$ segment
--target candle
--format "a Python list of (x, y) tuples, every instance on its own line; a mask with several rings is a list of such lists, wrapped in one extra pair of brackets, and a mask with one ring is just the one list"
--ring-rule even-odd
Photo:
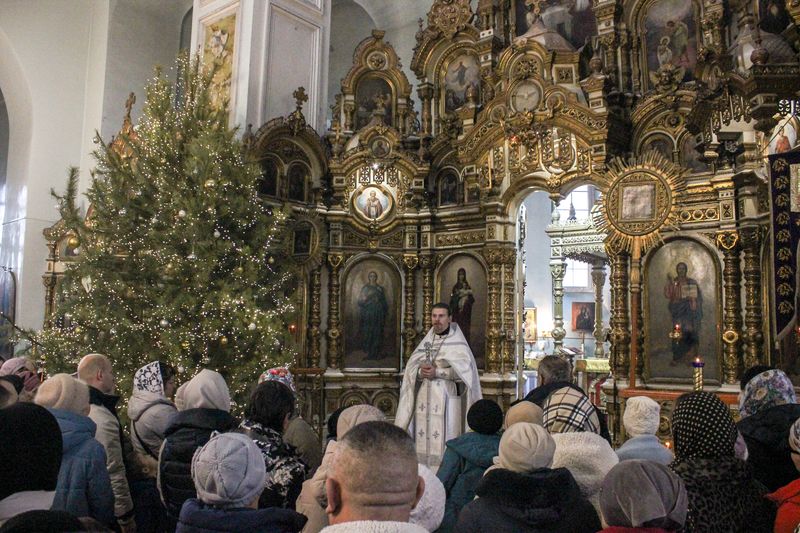
[(704, 386), (703, 379), (703, 372), (704, 362), (698, 357), (696, 357), (692, 364), (693, 368), (693, 373), (694, 391), (702, 391)]

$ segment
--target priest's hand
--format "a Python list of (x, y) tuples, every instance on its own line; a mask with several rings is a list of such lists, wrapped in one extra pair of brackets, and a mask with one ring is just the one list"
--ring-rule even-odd
[(425, 378), (432, 379), (436, 377), (436, 370), (434, 366), (428, 363), (421, 365), (419, 372), (421, 378)]

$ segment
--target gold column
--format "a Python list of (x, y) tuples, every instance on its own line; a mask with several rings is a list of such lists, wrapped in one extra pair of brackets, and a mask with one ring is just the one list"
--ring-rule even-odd
[(595, 346), (594, 357), (601, 358), (605, 356), (603, 322), (603, 291), (606, 279), (605, 264), (601, 261), (593, 264), (591, 274), (593, 286), (595, 293), (595, 322), (593, 334), (595, 341)]
[(500, 340), (502, 336), (501, 328), (501, 305), (500, 300), (501, 278), (501, 270), (504, 254), (502, 249), (494, 248), (485, 251), (485, 256), (489, 267), (488, 278), (488, 319), (486, 371), (490, 373), (499, 373), (501, 369), (500, 361), (501, 353)]
[(763, 359), (763, 319), (761, 311), (761, 300), (762, 296), (761, 287), (760, 252), (761, 243), (765, 233), (761, 226), (742, 228), (740, 232), (744, 254), (745, 308), (745, 326), (744, 341), (745, 345), (744, 360), (745, 369), (759, 364)]
[(318, 368), (320, 363), (320, 345), (321, 305), (321, 266), (317, 266), (311, 273), (311, 294), (309, 324), (308, 334), (309, 342), (308, 358), (311, 367)]
[(503, 288), (503, 318), (505, 335), (503, 357), (501, 371), (506, 372), (513, 372), (515, 364), (516, 341), (516, 337), (519, 333), (516, 329), (516, 325), (514, 309), (515, 299), (515, 290), (516, 250), (507, 248), (504, 259)]
[(341, 352), (340, 337), (341, 339), (340, 320), (340, 311), (339, 306), (340, 292), (339, 271), (344, 258), (342, 254), (328, 254), (329, 276), (329, 295), (328, 328), (327, 335), (328, 339), (327, 352), (327, 367), (338, 369), (340, 365)]
[[(635, 324), (635, 331), (631, 330), (631, 335), (635, 343), (635, 374), (632, 378), (634, 384), (636, 379), (642, 379), (644, 371), (644, 326), (642, 296), (642, 264), (641, 257), (630, 257), (630, 275), (628, 280), (630, 289), (630, 301), (631, 325)], [(632, 358), (629, 351), (629, 363)]]
[(740, 240), (738, 231), (732, 230), (717, 232), (715, 242), (718, 248), (722, 251), (724, 264), (723, 274), (724, 288), (723, 347), (723, 378), (725, 384), (736, 384), (740, 372), (741, 362), (740, 352), (742, 320), (741, 315), (741, 291)]
[(426, 334), (432, 326), (431, 318), (431, 314), (433, 303), (434, 283), (433, 283), (435, 263), (435, 256), (429, 255), (425, 255), (420, 258), (420, 265), (422, 269), (423, 279), (423, 311), (423, 334)]
[(629, 331), (628, 296), (629, 286), (628, 273), (629, 257), (627, 253), (622, 251), (618, 251), (608, 254), (611, 260), (611, 315), (610, 319), (611, 333), (611, 365), (615, 379), (627, 379), (629, 370), (629, 360), (631, 336)]
[(563, 296), (564, 292), (563, 285), (563, 281), (566, 270), (566, 264), (564, 258), (551, 258), (550, 263), (550, 268), (552, 280), (552, 295), (553, 303), (552, 307), (553, 315), (553, 327), (552, 331), (553, 345), (553, 354), (557, 353), (559, 347), (563, 346), (563, 340), (566, 335), (563, 318)]
[(416, 298), (415, 283), (415, 275), (419, 260), (418, 255), (403, 255), (403, 262), (405, 269), (405, 312), (403, 321), (404, 329), (403, 333), (404, 341), (404, 351), (406, 362), (411, 355), (415, 347), (416, 332), (415, 327), (415, 302)]

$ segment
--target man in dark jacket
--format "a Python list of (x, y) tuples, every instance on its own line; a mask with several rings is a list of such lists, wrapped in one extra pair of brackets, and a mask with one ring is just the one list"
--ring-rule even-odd
[(177, 522), (181, 509), (186, 500), (197, 497), (195, 486), (191, 474), (191, 461), (196, 450), (206, 444), (214, 431), (225, 432), (235, 429), (238, 424), (237, 420), (229, 414), (230, 406), (229, 390), (223, 377), (218, 373), (204, 368), (184, 386), (182, 410), (173, 415), (168, 425), (159, 458), (159, 469), (158, 484), (162, 499), (166, 505), (168, 517), (173, 530)]

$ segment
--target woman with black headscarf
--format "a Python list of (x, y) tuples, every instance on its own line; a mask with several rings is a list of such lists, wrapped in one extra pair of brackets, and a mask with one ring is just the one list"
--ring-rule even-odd
[(751, 468), (735, 457), (734, 446), (737, 436), (736, 426), (727, 406), (714, 394), (707, 392), (686, 393), (677, 399), (672, 418), (672, 426), (676, 460), (669, 466), (684, 482), (688, 495), (689, 507), (686, 532), (740, 532), (744, 533), (771, 532), (775, 514), (774, 506), (764, 498), (766, 488), (754, 479)]

